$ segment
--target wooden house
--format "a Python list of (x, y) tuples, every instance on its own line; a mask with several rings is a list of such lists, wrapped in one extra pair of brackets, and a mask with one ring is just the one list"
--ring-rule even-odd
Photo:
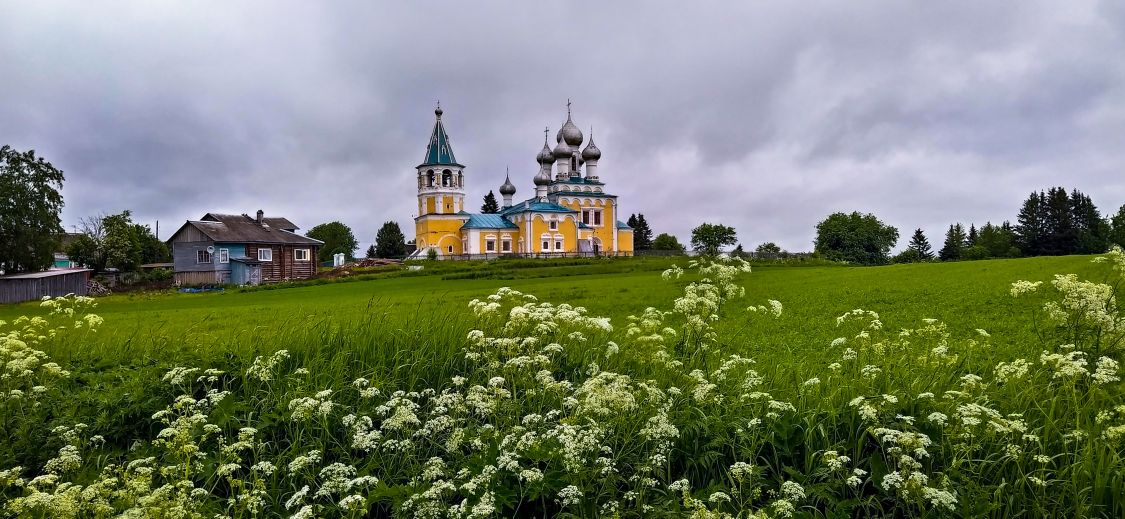
[(188, 221), (168, 239), (173, 258), (174, 281), (181, 285), (218, 284), (253, 284), (312, 278), (317, 272), (317, 252), (324, 242), (296, 234), (298, 227), (284, 217), (264, 217), (263, 211), (259, 210), (255, 216), (207, 213), (199, 221)]

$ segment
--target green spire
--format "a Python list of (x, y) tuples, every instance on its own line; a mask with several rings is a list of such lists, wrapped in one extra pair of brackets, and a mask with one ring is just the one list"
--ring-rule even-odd
[(441, 117), (443, 112), (439, 105), (437, 109), (435, 109), (436, 121), (426, 152), (426, 156), (422, 165), (456, 165), (460, 166), (455, 159), (447, 134), (442, 123)]

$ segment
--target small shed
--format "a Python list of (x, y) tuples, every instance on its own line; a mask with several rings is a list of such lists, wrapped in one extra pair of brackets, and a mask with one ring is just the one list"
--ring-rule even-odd
[(63, 270), (51, 270), (40, 272), (0, 276), (0, 304), (16, 303), (40, 299), (44, 296), (60, 297), (68, 294), (87, 295), (87, 284), (91, 270), (87, 269), (65, 269)]

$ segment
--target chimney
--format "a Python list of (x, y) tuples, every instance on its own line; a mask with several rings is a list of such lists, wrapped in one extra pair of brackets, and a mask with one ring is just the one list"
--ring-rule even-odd
[(263, 210), (259, 209), (256, 214), (256, 223), (260, 226), (261, 226), (263, 222), (264, 212)]

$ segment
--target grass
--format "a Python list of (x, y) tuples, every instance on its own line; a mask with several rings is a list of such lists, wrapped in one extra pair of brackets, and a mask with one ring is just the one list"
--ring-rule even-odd
[[(668, 282), (659, 275), (673, 259), (514, 261), (426, 264), (422, 271), (387, 271), (362, 279), (244, 291), (195, 294), (130, 294), (102, 298), (95, 312), (105, 320), (98, 332), (71, 331), (36, 346), (73, 374), (48, 390), (49, 406), (14, 409), (10, 400), (3, 426), (10, 440), (0, 442), (0, 469), (21, 464), (33, 473), (58, 454), (58, 441), (47, 441), (53, 427), (81, 422), (106, 439), (101, 461), (122, 456), (135, 442), (183, 425), (152, 418), (181, 393), (205, 403), (205, 386), (159, 381), (175, 365), (227, 371), (215, 384), (234, 395), (205, 413), (228, 432), (250, 424), (261, 431), (260, 457), (290, 463), (313, 447), (384, 481), (366, 496), (365, 513), (419, 515), (403, 503), (432, 485), (410, 481), (434, 455), (475, 474), (495, 465), (500, 431), (513, 431), (528, 414), (564, 413), (553, 434), (573, 425), (602, 438), (622, 476), (616, 479), (597, 474), (591, 457), (578, 472), (560, 469), (561, 443), (545, 453), (522, 452), (522, 463), (545, 470), (544, 482), (536, 485), (509, 477), (489, 485), (499, 515), (553, 514), (598, 515), (626, 489), (646, 492), (625, 475), (643, 473), (660, 455), (668, 462), (651, 476), (659, 480), (663, 494), (635, 501), (633, 515), (655, 515), (641, 503), (658, 503), (669, 516), (704, 510), (767, 509), (784, 516), (783, 500), (812, 515), (942, 515), (920, 495), (921, 489), (881, 492), (877, 483), (890, 472), (909, 472), (869, 419), (859, 417), (855, 396), (900, 395), (902, 405), (878, 404), (878, 426), (929, 433), (938, 445), (926, 465), (933, 488), (952, 481), (960, 499), (953, 515), (1112, 515), (1123, 510), (1112, 496), (1123, 487), (1120, 449), (1062, 447), (1066, 431), (1093, 427), (1093, 415), (1122, 398), (1097, 392), (1066, 394), (1047, 371), (1038, 372), (1043, 388), (996, 384), (972, 403), (1027, 412), (1031, 427), (1066, 465), (1051, 474), (1053, 498), (1039, 497), (1000, 451), (1011, 438), (982, 436), (978, 445), (965, 447), (953, 433), (894, 418), (902, 413), (922, 417), (937, 409), (954, 416), (950, 408), (911, 399), (913, 394), (961, 389), (964, 374), (991, 376), (998, 362), (1037, 358), (1043, 350), (1057, 351), (1056, 337), (1034, 315), (1043, 299), (1013, 299), (1008, 292), (1014, 280), (1046, 281), (1059, 272), (1102, 281), (1110, 271), (1084, 256), (851, 268), (835, 266), (762, 266), (733, 278), (747, 293), (726, 303), (720, 319), (706, 326), (715, 340), (703, 338), (675, 314), (660, 318), (681, 332), (675, 343), (657, 347), (626, 334), (630, 319), (652, 306), (666, 310), (699, 276)], [(417, 413), (440, 414), (429, 396), (386, 398), (395, 391), (453, 390), (455, 376), (481, 386), (501, 406), (483, 418), (470, 413), (458, 419), (492, 446), (479, 452), (419, 443), (413, 450), (356, 455), (340, 412), (305, 422), (291, 418), (294, 400), (333, 387), (335, 404), (354, 413), (381, 416), (349, 387), (360, 376), (382, 391), (383, 410), (416, 399)], [(572, 384), (576, 408), (545, 393), (533, 369), (510, 371), (506, 361), (530, 362), (535, 349), (520, 355), (524, 337), (544, 337), (532, 321), (516, 326), (495, 315), (475, 316), (466, 303), (495, 293), (503, 286), (549, 301), (585, 307), (589, 315), (609, 317), (615, 331), (604, 334), (581, 318), (552, 310), (541, 318), (580, 335), (553, 334), (566, 347), (547, 362), (552, 377)], [(247, 495), (250, 474), (233, 478), (177, 458), (155, 441), (138, 451), (184, 467), (214, 497), (204, 509), (239, 515), (224, 499)], [(754, 380), (776, 400), (796, 406), (758, 432), (747, 431), (747, 422), (774, 414), (717, 371), (733, 354), (756, 359)], [(871, 475), (857, 492), (827, 478), (819, 464), (828, 451), (844, 453)], [(837, 326), (836, 317), (857, 308), (878, 312), (884, 331), (837, 346), (832, 340), (857, 333), (856, 325)], [(277, 513), (300, 486), (297, 474), (254, 481), (268, 489), (265, 507)], [(679, 429), (671, 443), (641, 441), (640, 425), (664, 415)], [(515, 341), (512, 346), (483, 348), (481, 359), (465, 359), (472, 329)], [(274, 383), (242, 375), (281, 348), (292, 356), (273, 365)], [(37, 304), (0, 306), (0, 322), (47, 312)], [(957, 354), (937, 364), (918, 364), (931, 348), (948, 342)], [(775, 299), (786, 309), (777, 319), (742, 309)], [(647, 379), (661, 389), (660, 404), (644, 400), (635, 385)], [(785, 481), (799, 482), (810, 495), (800, 500), (779, 494)], [(732, 492), (747, 485), (731, 504), (699, 501), (713, 492)], [(754, 483), (727, 469), (741, 460), (754, 464)], [(682, 476), (699, 492), (681, 496), (667, 486)], [(847, 346), (859, 349), (859, 359), (834, 372)], [(564, 482), (586, 496), (579, 504), (566, 505)], [(72, 478), (90, 480), (102, 470), (92, 462)], [(922, 320), (936, 319), (949, 325), (947, 338)], [(619, 355), (602, 354), (609, 339), (621, 345)], [(883, 370), (873, 379), (860, 372), (865, 363)], [(346, 510), (321, 503), (321, 513), (347, 515)], [(388, 439), (398, 434), (385, 415), (382, 431)], [(814, 392), (803, 383), (814, 376), (825, 380)], [(669, 397), (671, 386), (682, 388), (693, 397)], [(717, 387), (709, 398), (695, 394), (710, 383)], [(204, 445), (196, 430), (184, 440)], [(899, 329), (918, 329), (908, 338), (898, 337)], [(498, 391), (519, 395), (509, 402)], [(485, 499), (462, 490), (463, 498)], [(288, 375), (301, 367), (308, 375)]]

